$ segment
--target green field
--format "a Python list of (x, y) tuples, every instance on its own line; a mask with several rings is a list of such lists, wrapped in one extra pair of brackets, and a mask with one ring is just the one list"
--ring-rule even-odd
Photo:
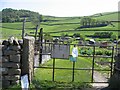
[(112, 21), (117, 20), (118, 20), (118, 18), (119, 12), (108, 12), (106, 13), (102, 13), (102, 16), (98, 14), (98, 17), (95, 18), (103, 20), (111, 21), (114, 20)]
[[(55, 72), (55, 81), (64, 82), (71, 82), (72, 80), (72, 70), (67, 70), (56, 69)], [(44, 69), (40, 68), (42, 69), (36, 69), (36, 71), (34, 71), (38, 73), (35, 73), (35, 78), (35, 79), (42, 80), (42, 81), (45, 80), (51, 81), (52, 79), (52, 69)], [(81, 71), (79, 70), (75, 70), (75, 82), (90, 82), (91, 80), (91, 71), (87, 70), (89, 71), (85, 70)], [(82, 58), (78, 58), (76, 64), (75, 63), (75, 68), (89, 68), (89, 70), (92, 66), (92, 61), (91, 63), (92, 59), (90, 58), (86, 58), (88, 59)], [(72, 69), (73, 65), (72, 67), (73, 63), (69, 60), (59, 59), (56, 59), (56, 62), (55, 67), (58, 68), (70, 68)], [(52, 61), (54, 60), (51, 60), (46, 63), (41, 66), (47, 66), (52, 67)]]
[[(55, 20), (53, 21), (43, 22), (40, 24), (40, 28), (43, 28), (43, 32), (48, 32), (53, 36), (59, 36), (64, 33), (65, 34), (72, 35), (75, 33), (80, 33), (80, 35), (92, 35), (96, 32), (100, 30), (108, 30), (110, 31), (108, 32), (113, 32), (114, 35), (118, 35), (118, 32), (117, 32), (113, 30), (118, 30), (118, 22), (113, 22), (111, 23), (115, 26), (110, 25), (103, 27), (89, 28), (79, 29), (80, 25), (80, 21), (82, 17), (53, 17), (45, 16), (44, 19)], [(10, 36), (14, 36), (19, 38), (19, 39), (21, 38), (22, 28), (22, 22), (18, 22), (14, 23), (4, 23), (0, 24), (1, 29), (0, 33), (1, 31), (2, 38), (0, 39), (6, 39)], [(50, 82), (50, 85), (49, 82), (45, 83), (46, 80), (47, 81), (51, 81), (52, 79), (52, 69), (45, 69), (41, 68), (35, 70), (34, 79), (38, 81), (43, 81), (44, 85), (43, 87), (47, 87), (48, 84), (51, 86), (48, 87), (55, 86), (53, 83), (54, 82)], [(57, 81), (61, 83), (64, 82), (71, 82), (72, 80), (72, 70), (63, 70), (55, 69), (55, 79), (56, 83)], [(82, 70), (84, 71), (75, 70), (75, 82), (81, 82), (79, 83), (86, 82), (90, 82), (91, 80), (91, 71), (89, 70)], [(79, 57), (75, 65), (75, 68), (86, 68), (90, 69), (92, 66), (92, 58), (87, 58)], [(117, 20), (118, 16), (119, 15), (115, 12), (111, 13), (102, 13), (102, 16), (98, 14), (90, 16), (93, 18), (95, 18), (99, 20), (103, 20), (112, 21)], [(70, 68), (72, 68), (72, 63), (70, 60), (56, 59), (56, 62), (55, 67)], [(26, 22), (25, 25), (25, 33), (31, 34), (29, 33), (31, 32), (35, 32), (35, 26), (30, 22)], [(52, 64), (53, 60), (51, 59), (46, 63), (40, 66), (48, 66), (52, 68)], [(95, 63), (95, 67), (103, 69), (106, 69), (106, 67), (102, 67), (98, 65), (98, 67)], [(35, 83), (37, 87), (38, 84), (38, 88), (41, 84), (39, 83)], [(96, 61), (101, 61), (104, 59), (96, 59)], [(109, 61), (111, 60), (109, 59), (105, 59)], [(85, 30), (89, 30), (90, 31), (85, 31)], [(102, 49), (97, 49), (100, 50), (102, 51)], [(99, 38), (96, 39), (99, 40)], [(107, 69), (109, 68), (108, 66)], [(70, 83), (69, 85), (71, 85)]]
[[(72, 80), (72, 74), (73, 62), (72, 62), (68, 59), (55, 59), (55, 68), (71, 68), (71, 70), (67, 70), (55, 69), (55, 81), (62, 82), (71, 82)], [(52, 81), (53, 70), (51, 69), (41, 68), (37, 69), (35, 71), (35, 79), (42, 81), (46, 80), (47, 81)], [(75, 70), (75, 81), (73, 82), (91, 82), (92, 72), (91, 70)], [(83, 68), (87, 69), (91, 69), (93, 64), (92, 61), (93, 63), (93, 57), (78, 57), (78, 58), (75, 64), (75, 68), (79, 69), (83, 69)], [(100, 51), (102, 52), (101, 58), (97, 58), (97, 56), (94, 60), (96, 61), (94, 62), (111, 62), (112, 58), (102, 58), (102, 56), (107, 56), (105, 53), (106, 51), (110, 53), (111, 53), (109, 56), (113, 56), (112, 55), (112, 50), (110, 50), (106, 48), (102, 48), (96, 47), (95, 54)], [(106, 70), (111, 70), (110, 69), (109, 65), (105, 65), (104, 67), (99, 64), (99, 66), (97, 63), (95, 63), (94, 67), (97, 69), (103, 70), (108, 69)], [(89, 47), (91, 50), (91, 56), (93, 52), (93, 47), (79, 46), (78, 49), (79, 53), (78, 51), (79, 55), (82, 55), (83, 55), (83, 54), (81, 54), (81, 48), (85, 48), (83, 49), (86, 50), (86, 53)], [(52, 68), (53, 66), (53, 59), (52, 59), (47, 62), (39, 66), (44, 67), (50, 67)], [(70, 53), (71, 51), (72, 53), (71, 49), (74, 47), (72, 45), (70, 48)], [(84, 54), (85, 56), (89, 56), (86, 54)], [(106, 72), (109, 73), (108, 71)], [(109, 74), (108, 77), (109, 79)], [(103, 71), (102, 72), (103, 74)]]
[[(52, 36), (56, 35), (54, 36), (61, 35), (63, 32), (64, 34), (73, 35), (76, 31), (76, 33), (80, 33), (82, 35), (87, 35), (94, 34), (95, 31), (104, 30), (113, 30), (112, 32), (116, 35), (118, 35), (118, 32), (113, 31), (116, 30), (118, 30), (118, 24), (120, 23), (116, 22), (112, 22), (112, 25), (113, 23), (114, 27), (111, 25), (110, 25), (103, 27), (89, 28), (79, 29), (80, 25), (80, 21), (82, 17), (56, 17), (44, 16), (44, 19), (53, 20), (55, 21), (52, 21), (42, 22), (40, 25), (41, 28), (43, 28), (43, 32), (50, 32)], [(3, 39), (8, 38), (8, 37), (13, 35), (14, 36), (19, 37), (17, 38), (21, 38), (22, 24), (24, 23), (20, 22), (16, 22), (18, 23), (2, 23), (2, 26), (1, 25), (0, 27), (2, 27), (2, 32), (1, 31), (2, 37)], [(99, 20), (109, 20), (107, 21), (117, 20), (118, 16), (118, 13), (116, 12), (112, 12), (114, 13), (103, 13), (101, 17), (99, 14), (93, 15), (90, 17), (95, 18)], [(35, 32), (35, 26), (30, 22), (26, 22), (25, 26), (25, 30), (27, 31), (25, 31), (28, 35), (31, 32)], [(83, 31), (85, 30), (95, 30), (93, 31), (89, 32), (87, 31)], [(54, 33), (55, 32), (57, 33)]]

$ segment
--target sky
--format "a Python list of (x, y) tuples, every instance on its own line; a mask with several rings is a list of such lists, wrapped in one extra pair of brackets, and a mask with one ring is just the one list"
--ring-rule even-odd
[(30, 10), (33, 11), (38, 12), (43, 15), (57, 16), (61, 17), (76, 16), (85, 16), (92, 15), (97, 13), (108, 12), (118, 11), (118, 5), (119, 7), (118, 3), (120, 0), (0, 0), (0, 11), (5, 8), (11, 8), (19, 10), (20, 9)]

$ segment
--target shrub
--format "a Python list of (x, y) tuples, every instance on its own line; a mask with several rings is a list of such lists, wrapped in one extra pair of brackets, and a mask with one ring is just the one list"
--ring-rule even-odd
[(82, 49), (79, 50), (80, 54), (84, 55), (87, 54), (86, 50), (82, 48)]
[(105, 51), (105, 55), (110, 56), (113, 54), (109, 51)]
[(101, 51), (96, 51), (95, 55), (103, 55), (103, 52)]

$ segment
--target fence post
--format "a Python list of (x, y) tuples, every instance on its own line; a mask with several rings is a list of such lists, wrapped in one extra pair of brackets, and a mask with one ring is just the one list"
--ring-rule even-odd
[(112, 52), (111, 63), (111, 73), (110, 78), (112, 76), (113, 70), (113, 65), (114, 53), (114, 45), (112, 48)]
[(25, 34), (25, 24), (26, 20), (24, 16), (23, 26), (22, 33), (22, 40), (24, 38)]
[(42, 52), (43, 44), (42, 46), (43, 36), (43, 28), (40, 29), (39, 38), (39, 59), (40, 65), (42, 62)]
[(53, 72), (52, 81), (54, 81), (54, 77), (55, 69), (55, 58), (53, 58)]
[(95, 56), (94, 58), (95, 52), (95, 46), (93, 46), (93, 55), (92, 68), (92, 77), (91, 82), (93, 82), (94, 78), (94, 66)]
[(73, 69), (72, 78), (72, 82), (74, 82), (74, 75), (75, 65), (75, 61), (73, 61)]

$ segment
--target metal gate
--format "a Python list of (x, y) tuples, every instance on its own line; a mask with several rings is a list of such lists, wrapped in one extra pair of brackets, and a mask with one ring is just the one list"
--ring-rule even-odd
[[(94, 44), (90, 45), (84, 44), (77, 44), (78, 48), (79, 49), (81, 50), (82, 48), (89, 49), (91, 50), (91, 54), (90, 55), (86, 53), (80, 53), (78, 57), (87, 58), (85, 59), (91, 58), (92, 62), (91, 60), (91, 67), (89, 68), (77, 68), (74, 66), (78, 63), (74, 61), (70, 64), (72, 64), (72, 67), (71, 68), (57, 67), (56, 64), (56, 58), (52, 58), (53, 64), (52, 62), (52, 66), (34, 66), (34, 69), (37, 68), (43, 69), (42, 68), (46, 69), (50, 69), (52, 70), (52, 74), (51, 81), (56, 81), (55, 78), (55, 71), (58, 70), (71, 70), (72, 72), (71, 74), (72, 78), (71, 76), (71, 81), (74, 82), (75, 80), (75, 71), (89, 71), (91, 74), (91, 81), (88, 83), (108, 83), (108, 81), (104, 82), (105, 81), (100, 81), (98, 82), (94, 81), (94, 76), (96, 71), (99, 72), (106, 72), (110, 75), (107, 77), (105, 77), (109, 79), (112, 76), (114, 63), (114, 45), (108, 45)], [(39, 53), (38, 52), (39, 56), (39, 62), (42, 63), (42, 55), (50, 55), (51, 57), (53, 49), (54, 44), (55, 46), (56, 44), (52, 42), (49, 43), (43, 42), (43, 36), (42, 36), (43, 34), (42, 29), (39, 34), (39, 38), (36, 43), (38, 47)], [(69, 48), (73, 47), (74, 44), (65, 44), (57, 43), (57, 45), (68, 45), (71, 47)], [(105, 65), (109, 68), (100, 68), (99, 66), (104, 67)], [(107, 51), (103, 54), (102, 55), (100, 51), (104, 52), (105, 49)], [(98, 68), (96, 68), (96, 66), (97, 64), (98, 66)], [(105, 58), (107, 61), (104, 62)], [(68, 55), (71, 56), (71, 55), (72, 54)], [(89, 82), (87, 81), (86, 81), (84, 82)], [(103, 58), (104, 60), (102, 60)], [(68, 60), (69, 62), (69, 59)]]

